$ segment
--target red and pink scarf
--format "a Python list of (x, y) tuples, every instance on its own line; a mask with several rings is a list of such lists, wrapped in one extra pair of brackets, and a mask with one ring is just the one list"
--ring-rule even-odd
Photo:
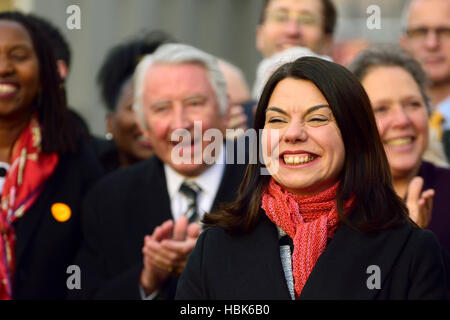
[[(328, 239), (333, 237), (338, 225), (338, 214), (336, 204), (336, 198), (339, 182), (323, 192), (310, 196), (301, 196), (293, 194), (285, 190), (272, 178), (267, 188), (263, 193), (262, 198), (262, 206), (270, 220), (278, 226), (289, 236), (293, 239), (294, 248), (292, 258), (293, 268), (294, 286), (296, 297), (299, 297), (307, 280), (319, 257), (322, 254), (326, 247)], [(347, 211), (351, 206), (353, 201), (351, 199), (344, 204)]]
[(32, 116), (29, 124), (21, 134), (14, 146), (11, 158), (11, 166), (5, 178), (5, 182), (1, 196), (0, 213), (0, 300), (12, 299), (12, 284), (14, 276), (15, 266), (15, 244), (16, 238), (14, 226), (14, 222), (24, 215), (33, 204), (42, 191), (44, 184), (54, 171), (58, 163), (58, 156), (56, 153), (44, 154), (41, 150), (41, 130), (36, 116)]

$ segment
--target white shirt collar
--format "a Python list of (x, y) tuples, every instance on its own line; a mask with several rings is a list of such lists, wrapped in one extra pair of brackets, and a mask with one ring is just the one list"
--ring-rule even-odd
[(166, 183), (169, 196), (170, 199), (172, 200), (176, 193), (178, 192), (181, 185), (186, 178), (177, 172), (169, 165), (165, 163), (164, 166), (165, 175), (166, 179)]
[(217, 158), (223, 161), (217, 161), (197, 177), (186, 177), (180, 174), (167, 164), (164, 164), (164, 168), (167, 188), (171, 204), (172, 213), (175, 219), (177, 219), (181, 213), (177, 211), (184, 209), (182, 203), (180, 209), (177, 201), (177, 199), (180, 194), (179, 190), (182, 183), (186, 180), (194, 182), (201, 188), (201, 191), (198, 200), (200, 213), (209, 212), (212, 206), (221, 182), (225, 169), (225, 162), (226, 156), (225, 151), (225, 147), (222, 147)]

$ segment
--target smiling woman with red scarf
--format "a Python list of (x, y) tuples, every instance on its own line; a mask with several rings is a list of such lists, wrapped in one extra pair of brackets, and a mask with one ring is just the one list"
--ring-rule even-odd
[(0, 161), (7, 170), (1, 184), (0, 227), (0, 299), (64, 299), (66, 292), (66, 269), (72, 263), (81, 237), (79, 225), (79, 208), (86, 189), (100, 175), (101, 170), (92, 153), (81, 141), (77, 128), (66, 117), (66, 105), (64, 88), (57, 74), (56, 61), (46, 36), (21, 13), (0, 13)]
[[(263, 91), (255, 116), (254, 129), (263, 131), (257, 145), (264, 156), (264, 163), (249, 164), (240, 188), (238, 200), (219, 211), (205, 216), (203, 220), (207, 228), (200, 236), (179, 281), (176, 299), (248, 299), (253, 300), (276, 299), (446, 299), (445, 274), (439, 243), (431, 232), (422, 230), (409, 219), (407, 209), (393, 189), (389, 167), (367, 95), (357, 79), (347, 69), (334, 63), (311, 57), (304, 57), (280, 67), (268, 81)], [(371, 270), (380, 270), (373, 278)]]

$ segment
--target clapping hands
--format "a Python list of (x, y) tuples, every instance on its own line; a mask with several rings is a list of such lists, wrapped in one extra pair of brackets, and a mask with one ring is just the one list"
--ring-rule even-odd
[(146, 293), (149, 294), (158, 288), (167, 280), (170, 275), (180, 275), (186, 264), (188, 256), (194, 248), (198, 237), (200, 233), (200, 228), (199, 224), (195, 223), (188, 224), (187, 217), (181, 216), (175, 224), (171, 219), (161, 225), (155, 228), (152, 235), (144, 237), (144, 245), (142, 249), (144, 266), (141, 275), (141, 285)]
[(418, 226), (422, 228), (426, 228), (429, 224), (431, 220), (432, 207), (433, 207), (434, 190), (430, 189), (422, 191), (424, 182), (423, 178), (419, 177), (414, 177), (409, 184), (407, 193), (406, 204), (408, 208), (410, 217)]

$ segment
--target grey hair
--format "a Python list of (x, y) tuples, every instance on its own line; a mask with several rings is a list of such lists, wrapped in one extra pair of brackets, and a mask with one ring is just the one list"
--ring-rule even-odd
[(310, 56), (319, 58), (324, 59), (329, 61), (333, 61), (331, 57), (324, 55), (319, 55), (315, 53), (308, 48), (304, 47), (296, 46), (297, 47), (292, 47), (277, 53), (268, 58), (262, 60), (259, 64), (257, 68), (256, 77), (253, 88), (252, 93), (252, 99), (259, 100), (263, 91), (264, 87), (272, 74), (281, 66), (287, 63), (293, 62), (297, 59), (306, 56)]
[(217, 60), (215, 57), (201, 50), (191, 46), (183, 44), (163, 44), (152, 54), (146, 55), (137, 66), (134, 75), (134, 88), (135, 88), (133, 109), (135, 110), (139, 121), (143, 128), (148, 128), (147, 123), (145, 120), (143, 100), (145, 87), (145, 79), (147, 72), (152, 65), (159, 64), (172, 64), (195, 63), (199, 64), (205, 68), (211, 85), (215, 93), (219, 109), (220, 115), (225, 115), (228, 108), (228, 102), (226, 80), (219, 68)]
[(361, 82), (371, 69), (382, 66), (394, 66), (402, 68), (412, 76), (419, 88), (426, 105), (429, 115), (431, 111), (431, 106), (430, 99), (426, 93), (429, 83), (426, 75), (419, 63), (406, 51), (398, 45), (390, 44), (380, 44), (372, 46), (358, 54), (348, 67)]

